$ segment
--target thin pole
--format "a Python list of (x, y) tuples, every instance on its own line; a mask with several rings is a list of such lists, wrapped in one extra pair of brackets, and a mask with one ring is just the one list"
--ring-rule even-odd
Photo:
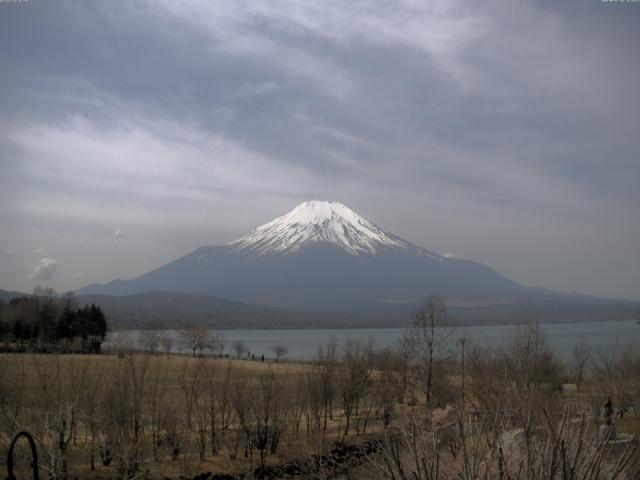
[(465, 396), (465, 344), (466, 340), (467, 339), (463, 338), (460, 340), (461, 344), (462, 376), (462, 408), (464, 412)]

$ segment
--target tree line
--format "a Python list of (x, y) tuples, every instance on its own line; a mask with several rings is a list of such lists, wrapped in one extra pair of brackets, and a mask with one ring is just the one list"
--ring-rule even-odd
[(7, 302), (0, 302), (0, 344), (4, 351), (71, 352), (100, 353), (102, 344), (106, 337), (108, 326), (105, 315), (101, 308), (95, 304), (79, 306), (72, 293), (58, 296), (53, 289), (37, 287), (32, 295), (14, 298)]

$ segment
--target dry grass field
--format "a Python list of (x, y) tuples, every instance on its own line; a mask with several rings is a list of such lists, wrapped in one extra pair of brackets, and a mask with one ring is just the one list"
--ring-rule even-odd
[[(312, 364), (153, 354), (125, 350), (103, 355), (0, 354), (0, 454), (4, 459), (12, 435), (25, 429), (36, 437), (41, 477), (56, 479), (127, 479), (148, 478), (191, 479), (312, 478), (473, 480), (506, 478), (521, 479), (636, 478), (640, 464), (640, 357), (632, 350), (618, 356), (583, 364), (563, 365), (547, 347), (538, 328), (529, 328), (503, 350), (468, 348), (465, 364), (439, 351), (420, 350), (374, 351), (366, 341), (348, 340), (340, 352), (328, 344)], [(17, 451), (21, 473), (29, 473), (24, 442)]]
[[(140, 475), (149, 478), (190, 478), (201, 472), (237, 474), (251, 472), (261, 465), (278, 465), (297, 459), (307, 461), (337, 442), (357, 442), (382, 428), (380, 408), (374, 404), (373, 391), (366, 392), (358, 411), (351, 414), (349, 435), (345, 435), (346, 421), (337, 386), (329, 399), (325, 391), (327, 368), (299, 363), (265, 363), (258, 361), (191, 357), (180, 355), (163, 356), (128, 353), (124, 356), (102, 355), (1, 354), (0, 365), (2, 429), (0, 435), (0, 455), (5, 458), (10, 435), (24, 428), (35, 435), (39, 449), (41, 469), (54, 478), (133, 478)], [(373, 384), (380, 373), (367, 372), (367, 382)]]

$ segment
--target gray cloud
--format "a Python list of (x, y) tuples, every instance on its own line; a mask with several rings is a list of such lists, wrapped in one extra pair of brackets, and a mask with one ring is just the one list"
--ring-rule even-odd
[(57, 261), (51, 258), (46, 257), (40, 260), (33, 268), (31, 272), (30, 277), (37, 282), (47, 282), (54, 279), (58, 274), (58, 269), (59, 265)]
[[(44, 243), (70, 271), (84, 271), (88, 282), (133, 276), (179, 256), (197, 245), (223, 243), (311, 198), (338, 199), (389, 230), (428, 248), (482, 261), (523, 283), (598, 294), (640, 298), (640, 257), (634, 241), (640, 235), (638, 142), (640, 65), (636, 55), (638, 11), (628, 6), (572, 1), (569, 6), (534, 2), (401, 1), (393, 2), (282, 0), (256, 3), (163, 0), (159, 2), (29, 2), (4, 11), (0, 18), (3, 82), (0, 92), (0, 194), (3, 243), (35, 249), (32, 238)], [(0, 288), (28, 288), (15, 281), (26, 259), (2, 258)], [(127, 242), (105, 242), (104, 233), (115, 226), (127, 234)], [(61, 277), (56, 287), (70, 288)]]

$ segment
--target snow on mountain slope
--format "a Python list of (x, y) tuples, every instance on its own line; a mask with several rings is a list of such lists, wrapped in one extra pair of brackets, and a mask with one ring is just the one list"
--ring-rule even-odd
[(397, 237), (384, 231), (365, 219), (343, 204), (333, 201), (307, 201), (296, 206), (293, 210), (229, 244), (233, 252), (247, 251), (259, 254), (277, 253), (284, 254), (295, 252), (303, 246), (315, 242), (326, 242), (336, 245), (352, 255), (358, 255), (364, 253), (375, 254), (380, 249), (410, 249), (411, 245)]

